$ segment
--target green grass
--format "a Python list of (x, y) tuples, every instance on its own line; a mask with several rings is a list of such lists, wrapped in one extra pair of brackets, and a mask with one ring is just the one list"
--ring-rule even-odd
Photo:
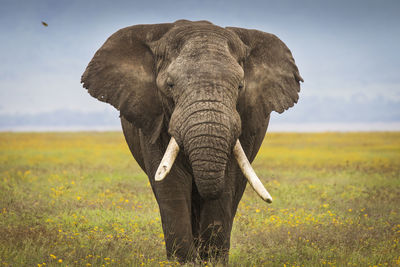
[[(335, 133), (313, 134), (275, 133), (268, 135), (253, 165), (274, 199), (271, 205), (265, 203), (248, 187), (241, 202), (235, 219), (231, 242), (230, 261), (231, 266), (392, 266), (400, 264), (400, 133)], [(147, 179), (132, 157), (121, 133), (106, 132), (102, 133), (0, 133), (0, 264), (4, 266), (98, 266), (107, 265), (138, 266), (142, 265), (167, 266), (177, 264), (166, 260), (164, 244), (158, 208)]]

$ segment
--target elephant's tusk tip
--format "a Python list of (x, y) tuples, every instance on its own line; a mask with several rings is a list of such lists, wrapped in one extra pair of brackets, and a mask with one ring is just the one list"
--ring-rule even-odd
[(165, 178), (168, 173), (168, 166), (166, 165), (160, 165), (156, 173), (155, 177), (155, 181), (161, 181)]
[(273, 203), (272, 202), (272, 198), (270, 194), (269, 195), (268, 191), (265, 190), (261, 196), (262, 199), (269, 204)]
[(163, 180), (162, 174), (161, 173), (157, 173), (155, 176), (155, 181), (159, 181)]

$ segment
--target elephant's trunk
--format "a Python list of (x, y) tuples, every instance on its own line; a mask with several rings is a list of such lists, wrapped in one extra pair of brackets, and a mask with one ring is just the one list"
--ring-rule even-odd
[(200, 195), (205, 199), (215, 199), (219, 197), (223, 189), (225, 182), (225, 171), (228, 159), (228, 152), (230, 152), (230, 145), (226, 136), (212, 134), (215, 130), (215, 125), (211, 124), (206, 124), (199, 127), (193, 127), (194, 135), (186, 140), (187, 145), (185, 147), (191, 163), (195, 182)]
[(176, 137), (180, 146), (188, 157), (193, 171), (194, 179), (195, 183), (200, 194), (204, 199), (217, 199), (221, 194), (225, 184), (225, 171), (230, 154), (238, 136), (239, 130), (240, 120), (236, 110), (231, 110), (222, 100), (210, 99), (205, 97), (200, 99), (198, 98), (192, 101), (188, 101), (178, 108), (179, 113), (179, 117), (172, 118), (173, 130), (170, 123), (170, 131), (172, 135)]

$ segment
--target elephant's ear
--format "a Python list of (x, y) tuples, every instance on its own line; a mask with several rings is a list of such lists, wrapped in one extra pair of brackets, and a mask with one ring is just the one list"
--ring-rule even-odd
[[(291, 107), (297, 102), (300, 89), (300, 81), (303, 81), (290, 51), (282, 41), (274, 35), (255, 30), (229, 27), (227, 29), (236, 33), (242, 41), (249, 49), (248, 56), (244, 59), (245, 89), (244, 93), (240, 96), (238, 109), (242, 116), (242, 120), (255, 122), (254, 125), (247, 125), (248, 127), (257, 128), (260, 123), (266, 121), (270, 113), (274, 111), (281, 113)], [(252, 129), (253, 132), (258, 130)]]
[(162, 122), (162, 107), (157, 94), (157, 89), (155, 79), (155, 58), (148, 44), (161, 38), (174, 24), (159, 24), (157, 25), (138, 25), (125, 28), (118, 31), (111, 36), (95, 54), (82, 76), (81, 81), (90, 94), (99, 100), (110, 104), (120, 111), (120, 114), (137, 128), (141, 128), (143, 132), (150, 134), (159, 129)]

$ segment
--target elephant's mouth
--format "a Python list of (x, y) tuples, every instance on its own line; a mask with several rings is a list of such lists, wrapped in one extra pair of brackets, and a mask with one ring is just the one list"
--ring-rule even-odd
[[(239, 140), (237, 140), (235, 145), (233, 149), (233, 153), (241, 170), (248, 181), (257, 194), (265, 201), (268, 203), (272, 203), (272, 198), (259, 179), (247, 158), (244, 152)], [(166, 150), (158, 168), (155, 175), (155, 180), (159, 181), (163, 180), (170, 171), (177, 156), (179, 151), (179, 147), (174, 137), (171, 137), (171, 139)]]

